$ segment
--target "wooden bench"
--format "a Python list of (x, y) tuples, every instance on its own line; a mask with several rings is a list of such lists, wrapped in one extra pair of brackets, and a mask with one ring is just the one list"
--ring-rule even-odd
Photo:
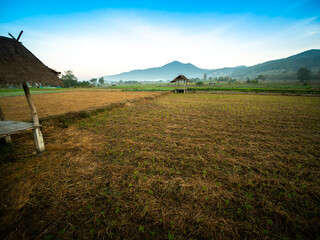
[(17, 121), (7, 120), (5, 120), (1, 107), (0, 108), (0, 120), (1, 118), (0, 125), (0, 138), (1, 138), (5, 137), (6, 143), (11, 144), (12, 142), (11, 135), (18, 133), (29, 130), (34, 130), (34, 138), (37, 149), (38, 151), (38, 146), (42, 146), (43, 144), (43, 150), (41, 151), (44, 151), (44, 145), (42, 136), (41, 134), (41, 138), (38, 138), (37, 135), (42, 133), (38, 130), (41, 126), (40, 125), (36, 126), (34, 123)]
[(0, 121), (0, 138), (12, 135), (13, 134), (18, 133), (22, 131), (34, 129), (35, 128), (33, 123), (16, 121), (6, 120), (4, 121)]

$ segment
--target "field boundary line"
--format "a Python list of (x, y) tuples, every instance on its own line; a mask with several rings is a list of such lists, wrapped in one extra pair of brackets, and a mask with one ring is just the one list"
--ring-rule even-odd
[(259, 95), (267, 95), (286, 96), (305, 96), (316, 97), (320, 97), (320, 94), (318, 93), (285, 93), (267, 92), (257, 92), (251, 91), (253, 92), (247, 91), (242, 91), (244, 92), (238, 91), (199, 91), (195, 91), (191, 90), (187, 92), (189, 93), (193, 93), (210, 94), (240, 94)]
[(141, 103), (141, 102), (154, 100), (160, 97), (171, 94), (171, 92), (161, 92), (159, 95), (155, 96), (150, 96), (142, 97), (130, 100), (126, 100), (121, 102), (113, 103), (106, 105), (84, 109), (79, 111), (71, 111), (66, 113), (44, 117), (43, 117), (39, 119), (41, 123), (43, 126), (54, 125), (58, 125), (58, 126), (66, 128), (67, 127), (76, 121), (85, 118), (89, 117), (92, 115), (96, 115), (102, 112), (109, 111), (113, 111), (111, 110), (117, 109), (128, 106), (127, 103)]

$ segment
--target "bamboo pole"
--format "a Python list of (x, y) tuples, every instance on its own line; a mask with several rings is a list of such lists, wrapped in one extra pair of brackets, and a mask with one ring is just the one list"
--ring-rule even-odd
[(38, 116), (33, 101), (32, 101), (30, 93), (29, 88), (26, 83), (24, 83), (22, 84), (24, 91), (25, 95), (28, 102), (32, 117), (34, 125), (34, 129), (33, 131), (34, 135), (34, 139), (37, 151), (40, 153), (44, 151), (45, 149), (44, 141), (43, 138), (42, 134), (40, 130), (40, 126)]
[[(11, 144), (12, 142), (11, 136), (7, 136), (6, 135), (5, 140), (7, 144)], [(0, 115), (1, 121), (4, 121), (5, 119), (3, 112), (0, 106)]]

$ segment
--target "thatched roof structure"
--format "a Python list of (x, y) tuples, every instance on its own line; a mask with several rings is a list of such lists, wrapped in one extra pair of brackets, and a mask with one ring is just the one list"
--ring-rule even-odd
[(183, 75), (180, 75), (178, 76), (173, 80), (169, 83), (172, 83), (180, 81), (185, 81), (190, 83), (192, 82)]
[(37, 58), (26, 48), (19, 41), (5, 37), (0, 36), (0, 85), (5, 86), (6, 84), (19, 86), (24, 83), (27, 83), (31, 85), (38, 84), (56, 86), (62, 84), (61, 80), (57, 76), (59, 73), (49, 68), (45, 65)]

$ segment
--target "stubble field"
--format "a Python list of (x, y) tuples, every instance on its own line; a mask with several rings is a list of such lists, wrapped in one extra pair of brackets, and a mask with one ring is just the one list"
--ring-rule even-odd
[(0, 177), (1, 223), (1, 237), (7, 239), (27, 238), (48, 239), (221, 239), (317, 239), (320, 235), (320, 107), (320, 97), (251, 95), (179, 94), (170, 94), (151, 100), (141, 101), (95, 114), (87, 118), (77, 120), (66, 128), (61, 128), (52, 123), (44, 125), (43, 132), (47, 149), (44, 154), (32, 155), (33, 144), (32, 133), (14, 136), (14, 151), (6, 150), (1, 159)]
[[(41, 118), (62, 114), (73, 111), (77, 112), (78, 111), (87, 110), (105, 106), (114, 103), (118, 103), (146, 97), (154, 97), (162, 94), (158, 92), (115, 92), (99, 91), (76, 92), (70, 92), (56, 93), (32, 95), (32, 99), (37, 109), (38, 115)], [(24, 95), (22, 96), (4, 97), (0, 97), (0, 105), (5, 115), (6, 119), (21, 121), (32, 120), (27, 101)]]

